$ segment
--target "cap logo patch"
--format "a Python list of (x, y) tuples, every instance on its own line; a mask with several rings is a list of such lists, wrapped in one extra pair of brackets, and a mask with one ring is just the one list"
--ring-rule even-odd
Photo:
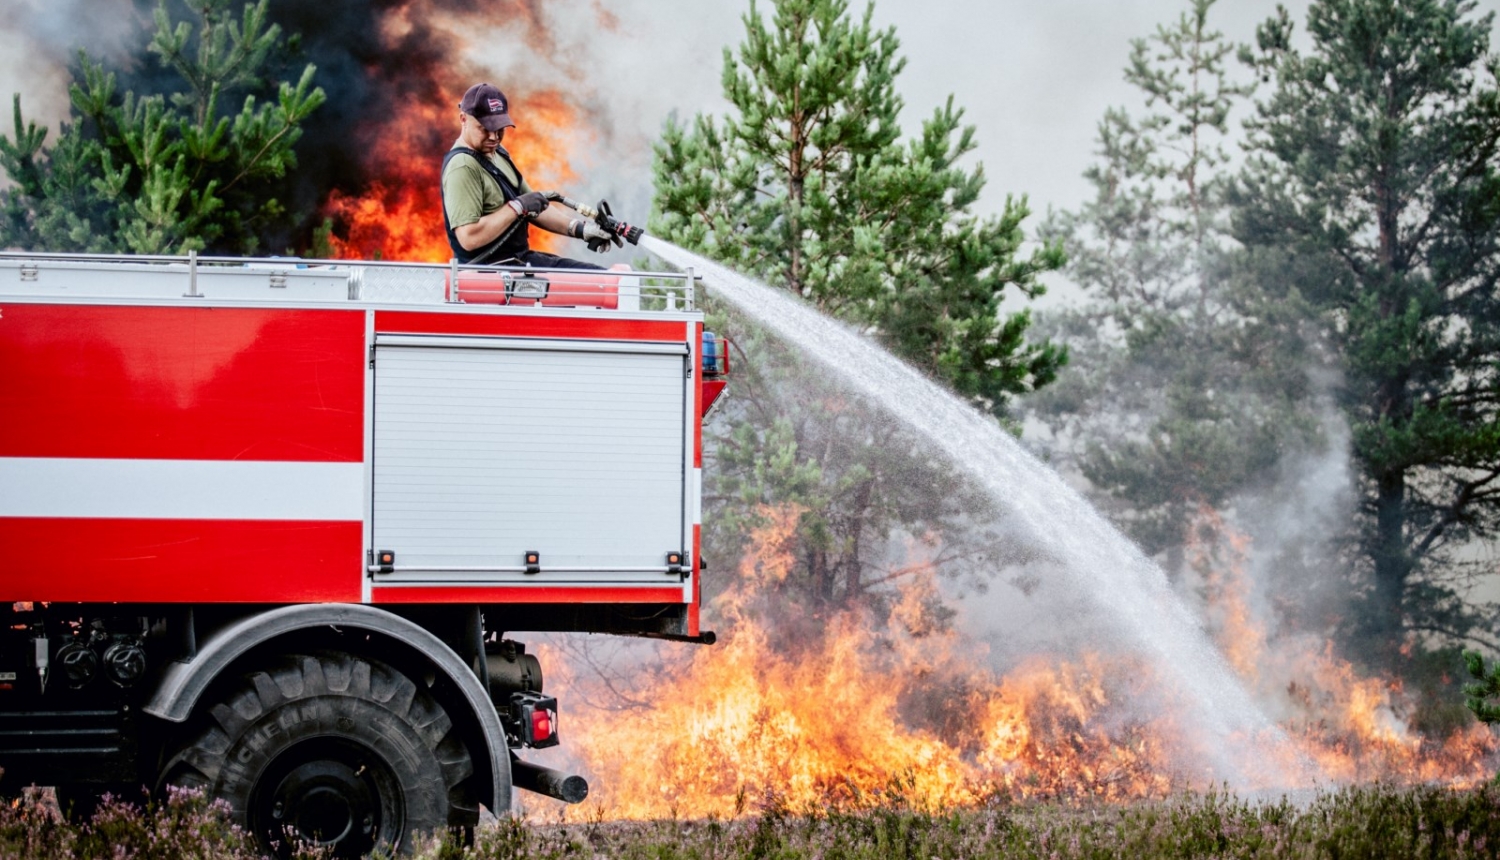
[(496, 98), (488, 98), (488, 105), (490, 112), (504, 112), (505, 110), (504, 102), (500, 99)]

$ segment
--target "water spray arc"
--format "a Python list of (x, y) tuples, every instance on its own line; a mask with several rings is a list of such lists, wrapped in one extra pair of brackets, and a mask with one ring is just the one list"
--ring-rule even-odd
[(1303, 785), (1320, 778), (1317, 767), (1296, 751), (1283, 731), (1260, 710), (1157, 567), (1052, 470), (1035, 459), (993, 421), (851, 329), (786, 294), (649, 234), (640, 245), (671, 263), (705, 274), (716, 295), (826, 368), (922, 436), (969, 475), (1028, 532), (1032, 543), (1058, 560), (1079, 586), (1097, 597), (1100, 608), (1157, 668), (1192, 717), (1193, 727), (1184, 727), (1198, 760), (1206, 762), (1212, 779), (1240, 789), (1272, 789)]

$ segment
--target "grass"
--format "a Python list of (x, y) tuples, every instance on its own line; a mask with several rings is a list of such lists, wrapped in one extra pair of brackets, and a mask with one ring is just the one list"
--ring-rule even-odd
[[(435, 860), (593, 860), (600, 857), (639, 860), (945, 860), (996, 858), (1030, 860), (1185, 858), (1492, 858), (1500, 854), (1500, 788), (1489, 786), (1471, 790), (1376, 785), (1321, 793), (1302, 806), (1283, 800), (1259, 802), (1220, 792), (1186, 795), (1167, 801), (1126, 805), (1048, 803), (1016, 805), (996, 803), (986, 808), (935, 814), (899, 808), (828, 811), (791, 810), (773, 805), (758, 815), (727, 821), (598, 822), (572, 825), (529, 825), (511, 818), (480, 832), (469, 846), (441, 839), (419, 847), (418, 856)], [(246, 839), (224, 820), (221, 808), (185, 792), (148, 808), (119, 802), (104, 803), (89, 822), (75, 825), (60, 822), (36, 806), (16, 801), (0, 809), (0, 858), (246, 858), (255, 856)]]
[(608, 823), (529, 829), (512, 822), (481, 836), (466, 853), (433, 847), (428, 856), (491, 858), (638, 858), (642, 860), (838, 860), (986, 858), (1068, 859), (1221, 858), (1492, 858), (1500, 854), (1500, 791), (1492, 786), (1469, 791), (1371, 786), (1321, 794), (1302, 807), (1288, 801), (1254, 802), (1223, 793), (1185, 795), (1169, 801), (1128, 805), (1006, 804), (939, 815), (900, 809), (803, 814), (774, 808), (757, 817), (725, 822)]

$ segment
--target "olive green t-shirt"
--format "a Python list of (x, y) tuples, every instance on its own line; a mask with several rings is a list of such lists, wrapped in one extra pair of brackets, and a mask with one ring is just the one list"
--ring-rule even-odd
[[(477, 222), (480, 218), (500, 208), (505, 202), (503, 194), (497, 182), (488, 174), (475, 157), (464, 152), (449, 159), (441, 178), (443, 200), (450, 227), (456, 228)], [(516, 169), (498, 152), (489, 157), (514, 184), (517, 177)], [(520, 193), (528, 193), (532, 189), (524, 182), (518, 183)], [(459, 143), (453, 148), (458, 148), (463, 145)]]

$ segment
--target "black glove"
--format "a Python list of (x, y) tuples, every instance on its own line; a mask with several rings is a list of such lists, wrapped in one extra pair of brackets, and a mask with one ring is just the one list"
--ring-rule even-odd
[(542, 193), (532, 191), (508, 201), (508, 205), (514, 210), (518, 217), (530, 220), (548, 208), (549, 202), (546, 196)]

